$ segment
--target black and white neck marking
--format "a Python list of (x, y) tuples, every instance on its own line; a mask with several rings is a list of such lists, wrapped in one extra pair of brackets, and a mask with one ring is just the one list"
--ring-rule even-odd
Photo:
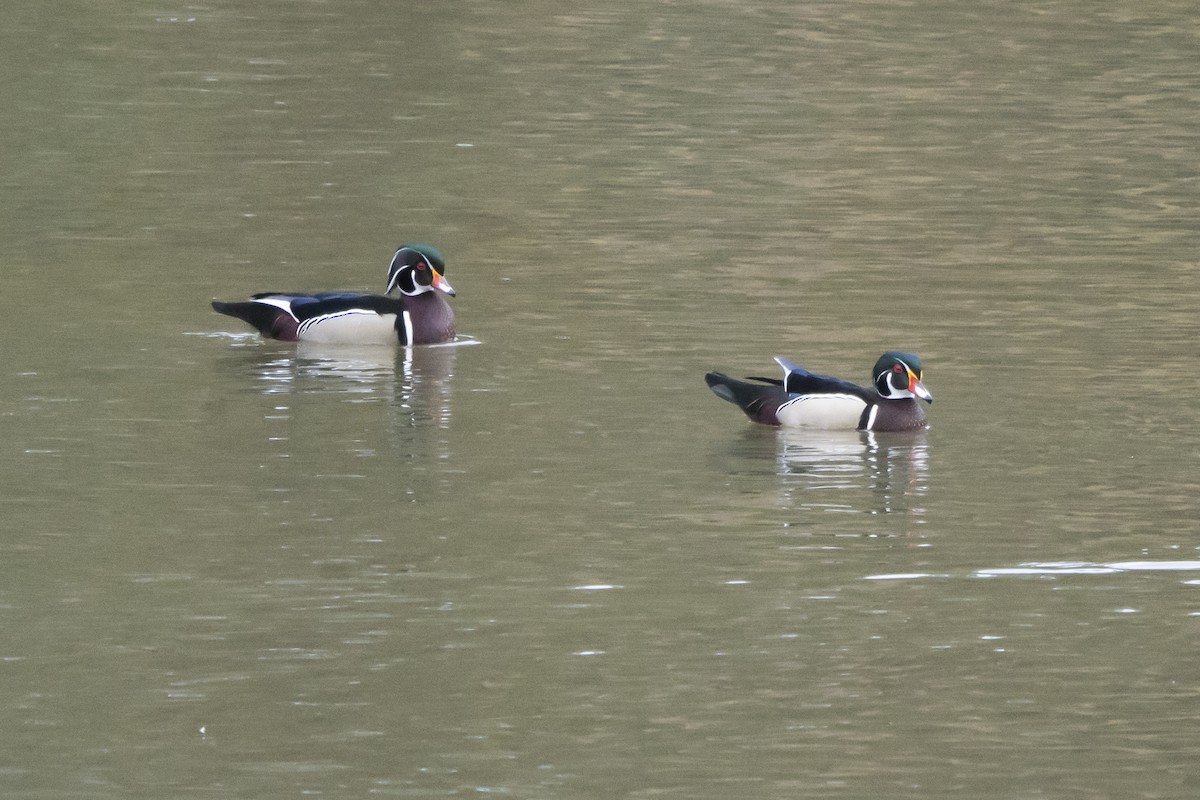
[(920, 368), (915, 369), (901, 358), (894, 358), (889, 364), (875, 375), (873, 379), (874, 384), (882, 397), (893, 400), (904, 399), (921, 399), (931, 403), (932, 398), (929, 392), (925, 388), (921, 380)]
[(416, 247), (405, 245), (397, 249), (389, 265), (386, 294), (398, 288), (404, 296), (415, 296), (438, 290), (454, 297), (455, 292), (443, 275), (445, 268), (440, 258), (434, 258), (428, 253)]

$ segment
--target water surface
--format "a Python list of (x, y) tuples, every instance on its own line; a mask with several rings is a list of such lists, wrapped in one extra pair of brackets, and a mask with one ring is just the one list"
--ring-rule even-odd
[[(379, 4), (367, 2), (24, 8), (3, 31), (2, 245), (6, 312), (0, 320), (0, 631), (0, 783), (7, 797), (241, 796), (824, 798), (1192, 797), (1200, 569), (1195, 349), (1198, 107), (1191, 6), (830, 3)], [(264, 342), (209, 311), (208, 301), (268, 289), (381, 289), (388, 259), (400, 241), (431, 241), (446, 252), (464, 347), (326, 350)], [(920, 352), (935, 400), (926, 433), (815, 435), (753, 427), (703, 387), (704, 371), (762, 375), (779, 353), (813, 369), (862, 381), (880, 351)]]

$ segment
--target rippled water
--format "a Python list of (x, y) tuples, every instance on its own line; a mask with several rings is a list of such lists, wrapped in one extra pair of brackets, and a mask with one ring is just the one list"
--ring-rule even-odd
[[(0, 710), (0, 788), (10, 797), (249, 796), (782, 797), (1191, 797), (1197, 686), (1193, 641), (1200, 609), (1196, 373), (1187, 366), (1198, 334), (1195, 21), (1190, 5), (725, 3), (384, 5), (364, 1), (179, 7), (25, 7), (3, 29), (2, 259), (6, 302), (0, 322)], [(208, 301), (268, 289), (377, 289), (400, 241), (432, 241), (447, 254), (462, 342), (413, 350), (311, 348), (265, 342), (209, 311)], [(754, 427), (704, 388), (705, 370), (762, 375), (776, 355), (860, 382), (880, 352), (895, 347), (920, 352), (934, 397), (928, 432), (898, 435), (796, 433)]]

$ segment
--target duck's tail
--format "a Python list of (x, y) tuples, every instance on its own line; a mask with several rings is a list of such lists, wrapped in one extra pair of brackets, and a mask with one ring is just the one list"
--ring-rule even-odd
[(732, 378), (720, 372), (710, 372), (705, 375), (706, 383), (718, 397), (736, 405), (754, 422), (769, 425), (780, 425), (776, 411), (788, 398), (780, 382), (772, 379), (754, 378), (762, 383), (752, 383)]
[(253, 301), (235, 302), (225, 302), (213, 300), (212, 307), (216, 312), (242, 320), (258, 330), (265, 337), (291, 341), (296, 339), (296, 324), (294, 319), (277, 307)]

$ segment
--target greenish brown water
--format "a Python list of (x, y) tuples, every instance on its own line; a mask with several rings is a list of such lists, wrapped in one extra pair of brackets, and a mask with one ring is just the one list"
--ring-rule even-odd
[[(16, 11), (0, 33), (0, 210), (0, 343), (0, 793), (7, 797), (243, 797), (832, 798), (1194, 797), (1196, 789), (1200, 556), (1196, 342), (1200, 101), (1194, 11), (1186, 4), (731, 3), (488, 4), (265, 2), (200, 6), (38, 4)], [(399, 351), (309, 349), (262, 342), (209, 311), (208, 300), (265, 289), (380, 288), (393, 247), (415, 239), (446, 252), (463, 346)], [(920, 352), (936, 399), (920, 436), (803, 435), (752, 427), (703, 387), (704, 371), (769, 372), (773, 355), (856, 380), (890, 347)]]

